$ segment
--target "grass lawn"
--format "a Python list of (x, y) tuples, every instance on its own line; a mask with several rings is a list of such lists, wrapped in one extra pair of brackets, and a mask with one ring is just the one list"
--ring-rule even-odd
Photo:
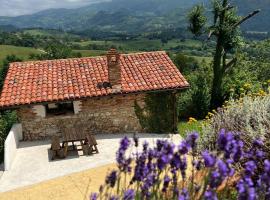
[(144, 38), (142, 38), (137, 40), (117, 41), (91, 41), (93, 40), (78, 42), (73, 43), (79, 45), (86, 47), (85, 46), (92, 44), (110, 46), (115, 46), (119, 48), (120, 47), (124, 50), (134, 51), (143, 50), (167, 50), (173, 47), (179, 46), (190, 47), (197, 47), (201, 46), (201, 42), (200, 41), (192, 40), (188, 40), (182, 41), (178, 39), (169, 40), (168, 42), (164, 44), (159, 40), (151, 40)]
[(106, 53), (106, 51), (98, 50), (73, 50), (73, 52), (80, 52), (82, 55), (82, 57), (86, 57), (97, 56), (105, 55)]
[(201, 132), (202, 130), (201, 125), (202, 121), (200, 121), (189, 123), (187, 121), (183, 121), (178, 124), (178, 131), (182, 137), (186, 137), (186, 135), (190, 133), (195, 131), (196, 132), (202, 133)]
[(207, 62), (205, 63), (211, 64), (211, 63), (213, 59), (212, 57), (208, 57), (196, 56), (189, 56), (195, 58), (196, 59), (200, 62), (204, 61), (203, 60)]
[(15, 55), (25, 60), (28, 59), (29, 55), (32, 53), (40, 53), (40, 50), (32, 48), (24, 47), (20, 47), (9, 45), (0, 45), (0, 61), (1, 61), (8, 55), (14, 54)]

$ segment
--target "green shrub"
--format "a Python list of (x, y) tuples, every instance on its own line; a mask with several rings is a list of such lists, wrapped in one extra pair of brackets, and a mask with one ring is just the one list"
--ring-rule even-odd
[(16, 112), (9, 111), (5, 111), (0, 113), (0, 164), (3, 160), (4, 156), (4, 143), (7, 136), (13, 124), (17, 122), (17, 117)]
[(194, 117), (199, 119), (203, 119), (205, 117), (209, 110), (210, 98), (210, 90), (211, 80), (210, 82), (211, 77), (211, 73), (209, 70), (209, 64), (208, 66), (206, 62), (201, 62), (201, 64), (200, 68), (195, 71), (191, 72), (189, 72), (189, 74), (185, 76), (190, 84), (190, 89), (186, 91), (181, 92), (178, 97), (177, 100), (177, 107), (179, 119), (185, 119), (190, 117)]
[(201, 121), (193, 120), (195, 121), (181, 122), (178, 124), (178, 131), (183, 138), (184, 138), (190, 133), (194, 132), (198, 132), (200, 135), (202, 131), (202, 123)]

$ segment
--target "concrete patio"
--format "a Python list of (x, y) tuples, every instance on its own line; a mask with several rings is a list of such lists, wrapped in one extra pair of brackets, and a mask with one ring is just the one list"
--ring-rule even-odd
[[(49, 153), (50, 141), (25, 142), (21, 142), (15, 159), (12, 166), (11, 170), (4, 172), (0, 180), (0, 192), (3, 192), (26, 186), (73, 173), (101, 166), (115, 162), (115, 153), (118, 148), (120, 139), (124, 137), (125, 135), (132, 138), (132, 134), (105, 135), (101, 134), (96, 137), (100, 153), (89, 156), (83, 156), (82, 153), (70, 152), (67, 158), (62, 160), (57, 160), (51, 161)], [(141, 145), (143, 141), (148, 141), (151, 146), (158, 139), (167, 139), (172, 141), (178, 145), (181, 139), (180, 135), (157, 134), (138, 134)]]

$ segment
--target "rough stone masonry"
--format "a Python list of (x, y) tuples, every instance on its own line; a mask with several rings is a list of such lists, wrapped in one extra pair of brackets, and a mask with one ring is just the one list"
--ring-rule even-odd
[(81, 100), (78, 113), (60, 116), (48, 116), (43, 117), (36, 114), (33, 106), (22, 107), (17, 111), (18, 113), (19, 119), (22, 124), (23, 130), (23, 140), (39, 140), (49, 138), (53, 135), (60, 135), (61, 131), (59, 127), (64, 127), (69, 128), (78, 125), (90, 131), (94, 134), (107, 133), (126, 133), (143, 132), (142, 128), (136, 115), (134, 107), (135, 100), (143, 107), (145, 94), (131, 94), (129, 95), (119, 95), (112, 97), (104, 97), (91, 99)]

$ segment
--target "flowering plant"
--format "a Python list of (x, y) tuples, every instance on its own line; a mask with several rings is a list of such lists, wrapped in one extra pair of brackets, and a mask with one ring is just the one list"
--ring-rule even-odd
[[(138, 199), (154, 200), (158, 199), (171, 200), (198, 200), (202, 199), (209, 200), (237, 198), (241, 200), (270, 199), (270, 162), (266, 157), (262, 149), (263, 143), (260, 139), (253, 141), (252, 147), (245, 151), (244, 144), (238, 134), (221, 130), (218, 137), (217, 142), (218, 151), (214, 152), (205, 151), (201, 152), (197, 152), (197, 147), (198, 133), (190, 133), (187, 138), (181, 142), (178, 146), (165, 140), (158, 140), (152, 149), (147, 142), (143, 143), (143, 147), (141, 152), (137, 151), (129, 156), (127, 156), (127, 150), (133, 145), (138, 148), (139, 144), (138, 138), (134, 137), (133, 142), (126, 137), (121, 140), (119, 149), (116, 155), (118, 170), (111, 171), (107, 176), (104, 184), (100, 186), (99, 193), (91, 193), (90, 200), (102, 199), (117, 200), (131, 200)], [(244, 166), (239, 170), (235, 170), (239, 165)]]

